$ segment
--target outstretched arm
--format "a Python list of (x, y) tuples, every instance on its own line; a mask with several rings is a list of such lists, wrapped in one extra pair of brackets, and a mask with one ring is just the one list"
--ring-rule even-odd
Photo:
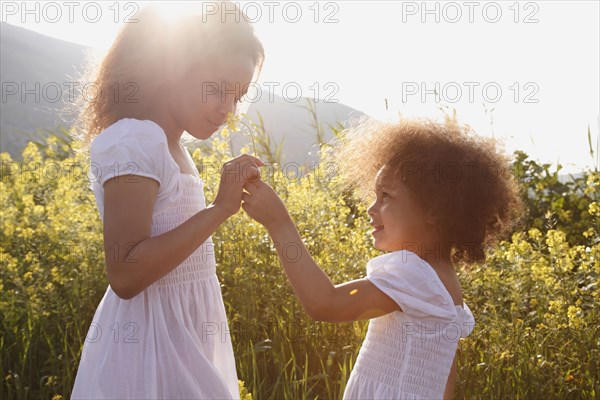
[(328, 277), (317, 265), (304, 244), (283, 203), (271, 187), (261, 181), (251, 183), (246, 186), (248, 193), (244, 194), (242, 207), (248, 214), (266, 227), (274, 243), (282, 265), (296, 295), (311, 318), (322, 321), (335, 322), (344, 322), (374, 318), (400, 309), (396, 303), (367, 279), (359, 279), (335, 286)]

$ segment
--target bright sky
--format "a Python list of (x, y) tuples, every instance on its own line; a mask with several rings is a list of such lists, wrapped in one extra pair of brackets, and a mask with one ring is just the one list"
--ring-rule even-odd
[[(259, 83), (261, 88), (292, 99), (300, 88), (300, 95), (340, 102), (380, 119), (397, 119), (398, 115), (441, 117), (440, 106), (446, 105), (457, 110), (459, 120), (471, 125), (482, 135), (494, 135), (505, 140), (507, 151), (522, 149), (541, 161), (552, 163), (559, 161), (567, 172), (600, 164), (597, 152), (595, 161), (589, 154), (587, 131), (589, 126), (595, 151), (600, 135), (600, 1), (458, 1), (454, 2), (422, 1), (287, 1), (237, 2), (253, 22), (266, 50), (266, 61)], [(107, 50), (123, 20), (149, 2), (39, 2), (3, 1), (2, 6), (2, 21), (65, 40)], [(170, 3), (164, 13), (177, 8)]]

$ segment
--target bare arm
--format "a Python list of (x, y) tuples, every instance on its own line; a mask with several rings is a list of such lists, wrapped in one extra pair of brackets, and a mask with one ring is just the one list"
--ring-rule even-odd
[(444, 393), (443, 399), (446, 400), (452, 400), (454, 397), (454, 393), (457, 374), (457, 363), (456, 354), (450, 371), (446, 387)]
[(334, 286), (328, 277), (317, 265), (303, 243), (292, 221), (290, 220), (267, 229), (275, 244), (281, 263), (296, 294), (309, 316), (316, 320), (332, 322), (344, 322), (368, 319), (378, 317), (400, 309), (399, 305), (365, 278)]
[(237, 158), (224, 165), (218, 193), (214, 202), (171, 231), (151, 238), (152, 214), (158, 191), (159, 183), (151, 178), (136, 176), (111, 178), (104, 185), (104, 245), (108, 280), (114, 292), (123, 299), (129, 299), (135, 296), (179, 265), (207, 240), (224, 221), (239, 210), (244, 182), (257, 176), (259, 171), (255, 168), (243, 168), (251, 165), (264, 165), (259, 159), (245, 155)]
[(303, 243), (297, 230), (281, 200), (269, 185), (261, 181), (257, 181), (244, 186), (248, 192), (243, 195), (243, 202), (242, 206), (247, 213), (266, 227), (276, 247), (281, 263), (293, 289), (306, 311), (313, 319), (334, 322), (351, 321), (374, 318), (400, 309), (396, 303), (367, 279), (359, 279), (335, 286), (324, 272), (319, 268)]
[(123, 179), (113, 178), (105, 183), (104, 214), (104, 245), (108, 280), (114, 292), (123, 299), (130, 299), (138, 294), (161, 277), (167, 274), (194, 252), (229, 216), (227, 211), (215, 205), (211, 205), (196, 214), (176, 228), (159, 236), (150, 237), (151, 231), (152, 213), (158, 189), (158, 182), (150, 178), (137, 176), (130, 183)]

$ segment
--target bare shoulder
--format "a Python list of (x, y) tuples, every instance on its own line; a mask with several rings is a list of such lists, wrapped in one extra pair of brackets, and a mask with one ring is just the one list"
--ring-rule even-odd
[(449, 293), (453, 300), (455, 305), (463, 305), (462, 289), (454, 265), (451, 263), (439, 263), (431, 266), (435, 269), (438, 276), (444, 285), (446, 289)]

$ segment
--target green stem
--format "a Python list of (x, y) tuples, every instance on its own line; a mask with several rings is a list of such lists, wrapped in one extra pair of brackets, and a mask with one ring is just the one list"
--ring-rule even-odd
[(252, 142), (254, 154), (253, 153), (254, 157), (257, 157), (257, 154), (255, 142), (252, 129), (244, 122), (242, 121), (239, 122), (242, 124), (249, 130)]

